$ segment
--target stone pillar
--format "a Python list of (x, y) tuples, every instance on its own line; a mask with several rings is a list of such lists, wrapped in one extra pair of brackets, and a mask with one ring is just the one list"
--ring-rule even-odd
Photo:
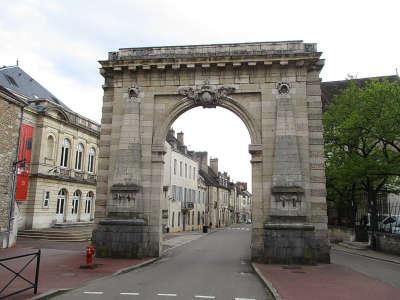
[(315, 215), (319, 213), (314, 209), (309, 186), (309, 163), (308, 154), (305, 150), (309, 149), (308, 133), (304, 131), (308, 124), (308, 118), (301, 113), (304, 98), (290, 93), (290, 85), (284, 81), (277, 85), (275, 97), (276, 104), (275, 143), (270, 207), (268, 220), (264, 225), (265, 233), (264, 246), (264, 261), (269, 263), (302, 264), (311, 264), (319, 262), (329, 263), (329, 250), (328, 241), (319, 223), (315, 221)]
[[(117, 148), (114, 154), (113, 167), (110, 171), (109, 180), (110, 182), (107, 201), (106, 218), (99, 220), (93, 235), (93, 240), (96, 247), (96, 256), (101, 257), (109, 257), (138, 258), (146, 256), (160, 256), (158, 222), (154, 222), (145, 210), (144, 197), (143, 174), (141, 124), (141, 98), (139, 93), (131, 97), (129, 91), (116, 100), (120, 103), (124, 100), (123, 108), (124, 112), (119, 133)], [(153, 227), (157, 229), (155, 233)]]

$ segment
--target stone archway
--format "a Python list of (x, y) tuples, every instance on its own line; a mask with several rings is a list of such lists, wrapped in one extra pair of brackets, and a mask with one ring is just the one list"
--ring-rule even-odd
[(252, 144), (248, 146), (252, 157), (253, 202), (252, 259), (266, 262), (291, 263), (329, 262), (329, 254), (323, 161), (322, 118), (319, 73), (323, 65), (315, 45), (294, 41), (284, 42), (142, 48), (129, 48), (110, 53), (108, 60), (100, 62), (102, 66), (101, 72), (105, 79), (97, 193), (95, 242), (99, 256), (138, 257), (143, 256), (159, 256), (161, 251), (160, 240), (161, 228), (160, 205), (162, 190), (164, 143), (168, 128), (184, 112), (198, 105), (209, 108), (220, 106), (232, 111), (243, 121), (249, 131)]

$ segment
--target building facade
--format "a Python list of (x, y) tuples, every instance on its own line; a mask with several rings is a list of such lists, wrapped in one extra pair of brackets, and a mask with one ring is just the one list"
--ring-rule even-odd
[(22, 123), (22, 133), (20, 139), (19, 159), (24, 160), (24, 165), (19, 166), (17, 170), (16, 201), (16, 215), (20, 229), (32, 229), (45, 228), (61, 223), (91, 222), (94, 217), (94, 204), (95, 200), (98, 148), (100, 125), (74, 112), (16, 65), (15, 67), (4, 67), (0, 69), (0, 83), (9, 91), (27, 101), (30, 105), (25, 108)]
[(23, 109), (27, 103), (0, 85), (0, 163), (0, 237), (0, 248), (12, 247), (15, 243), (16, 237), (16, 227), (14, 215), (15, 200), (14, 196), (15, 186), (15, 168), (17, 164), (18, 144), (20, 131), (20, 127), (23, 114)]
[(162, 212), (163, 228), (170, 232), (188, 231), (199, 230), (203, 224), (205, 207), (204, 205), (205, 201), (204, 189), (199, 182), (198, 172), (199, 168), (198, 163), (193, 156), (193, 152), (188, 151), (184, 143), (184, 136), (183, 132), (178, 133), (176, 138), (174, 131), (170, 130), (167, 136), (167, 140), (165, 144), (166, 152), (164, 157), (165, 161), (164, 168), (164, 185), (163, 189), (164, 193), (162, 208)]

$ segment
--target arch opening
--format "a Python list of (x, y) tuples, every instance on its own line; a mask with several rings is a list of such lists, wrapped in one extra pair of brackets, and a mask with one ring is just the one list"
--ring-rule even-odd
[[(218, 227), (221, 228), (233, 225), (250, 231), (250, 226), (239, 224), (247, 222), (251, 223), (251, 200), (246, 201), (242, 200), (245, 191), (250, 199), (251, 193), (252, 175), (250, 161), (247, 145), (251, 143), (251, 134), (248, 126), (253, 126), (248, 121), (247, 125), (238, 114), (219, 104), (214, 111), (201, 109), (201, 105), (182, 106), (174, 116), (169, 119), (165, 140), (166, 153), (164, 157), (163, 199), (161, 199), (162, 227), (164, 232), (191, 231)], [(183, 132), (177, 131), (185, 131), (185, 142)], [(171, 190), (166, 189), (169, 184)], [(174, 128), (177, 133), (176, 138)]]

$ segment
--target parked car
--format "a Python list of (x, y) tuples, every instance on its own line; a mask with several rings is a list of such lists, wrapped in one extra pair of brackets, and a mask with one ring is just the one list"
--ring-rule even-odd
[(247, 219), (246, 222), (246, 224), (251, 224), (252, 222), (252, 220), (251, 219)]
[(385, 232), (396, 234), (400, 234), (400, 216), (398, 215), (390, 215), (392, 216), (387, 216), (382, 220), (380, 221), (378, 226)]

